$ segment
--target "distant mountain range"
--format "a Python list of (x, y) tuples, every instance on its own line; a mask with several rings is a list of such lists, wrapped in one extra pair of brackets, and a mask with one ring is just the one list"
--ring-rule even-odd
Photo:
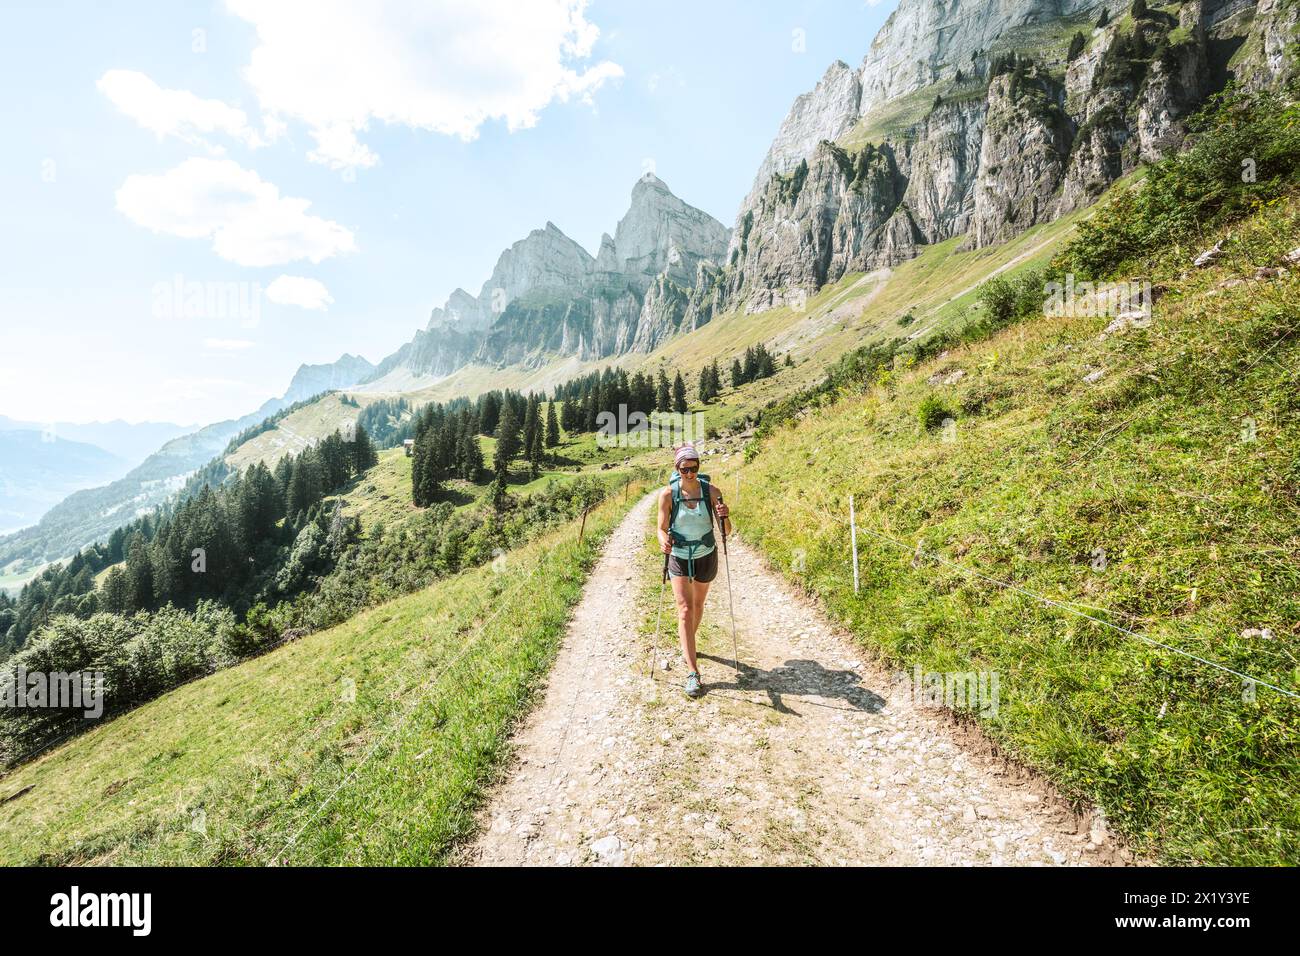
[(197, 425), (185, 426), (163, 422), (129, 423), (120, 419), (106, 422), (74, 423), (62, 422), (46, 423), (17, 420), (0, 414), (0, 432), (15, 431), (33, 431), (51, 437), (92, 445), (121, 460), (124, 465), (123, 474), (172, 438), (197, 430)]
[(51, 507), (75, 491), (113, 480), (131, 467), (121, 459), (94, 445), (55, 437), (53, 433), (30, 430), (0, 429), (0, 534), (33, 524)]
[[(223, 452), (231, 439), (246, 428), (291, 405), (325, 391), (351, 387), (374, 372), (374, 366), (363, 357), (345, 354), (334, 363), (301, 365), (282, 396), (237, 419), (220, 422), (168, 439), (135, 466), (98, 448), (58, 437), (54, 442), (42, 442), (42, 433), (23, 430), (0, 431), (0, 527), (21, 527), (39, 519), (37, 523), (0, 539), (0, 573), (11, 573), (68, 556), (78, 549), (105, 537), (117, 527), (163, 503), (182, 486), (190, 474)], [(66, 469), (75, 487), (65, 486), (42, 496), (29, 484), (47, 478), (58, 468)], [(126, 442), (121, 429), (100, 425), (101, 434)], [(63, 434), (56, 423), (54, 436)], [(19, 489), (29, 488), (25, 499)]]
[(730, 230), (706, 213), (680, 200), (654, 173), (647, 173), (634, 184), (629, 208), (611, 236), (605, 233), (596, 257), (550, 222), (505, 249), (477, 296), (458, 288), (443, 307), (434, 309), (426, 328), (417, 332), (413, 340), (380, 363), (365, 390), (409, 390), (433, 382), (472, 362), (495, 366), (546, 362), (556, 354), (591, 360), (636, 351), (649, 351), (669, 336), (708, 320), (709, 303), (693, 301), (687, 291), (698, 284), (700, 275), (717, 273), (726, 250)]
[(69, 494), (119, 479), (165, 442), (195, 429), (170, 423), (147, 422), (133, 424), (120, 420), (79, 424), (63, 422), (41, 423), (0, 416), (0, 535), (34, 524), (45, 512)]

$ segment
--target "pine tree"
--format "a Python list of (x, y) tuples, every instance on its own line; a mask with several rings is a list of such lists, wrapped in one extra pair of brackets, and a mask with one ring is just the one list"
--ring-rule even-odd
[(106, 576), (103, 584), (100, 589), (101, 600), (104, 610), (111, 613), (124, 614), (131, 612), (130, 587), (126, 573), (120, 565), (112, 567)]
[(714, 401), (720, 393), (722, 385), (716, 358), (711, 364), (706, 366), (700, 372), (699, 395), (702, 402), (707, 403)]
[(476, 433), (472, 430), (463, 436), (462, 457), (462, 467), (461, 476), (465, 479), (475, 483), (479, 480), (484, 464), (482, 450)]
[(667, 412), (671, 410), (672, 406), (670, 388), (670, 383), (662, 366), (658, 371), (656, 398), (656, 410), (663, 412)]
[(730, 374), (732, 387), (737, 388), (745, 383), (743, 368), (739, 359), (734, 359)]
[(147, 544), (142, 535), (138, 533), (132, 537), (127, 549), (126, 572), (129, 607), (133, 610), (145, 610), (152, 607), (154, 598), (154, 580), (152, 564)]
[(435, 501), (442, 488), (442, 479), (445, 473), (444, 469), (434, 457), (438, 441), (445, 430), (445, 424), (442, 428), (436, 427), (430, 429), (426, 455), (427, 461), (421, 475), (419, 491), (421, 505), (426, 507), (432, 505)]
[(558, 446), (560, 439), (560, 432), (555, 410), (555, 403), (552, 399), (547, 406), (545, 444), (547, 448), (554, 448)]
[(521, 444), (519, 426), (512, 403), (505, 403), (502, 407), (496, 435), (496, 444), (493, 467), (497, 482), (503, 491), (508, 479), (509, 465), (519, 452)]
[(488, 392), (479, 399), (478, 417), (479, 417), (480, 434), (487, 435), (494, 434), (499, 422), (502, 403), (500, 393), (496, 392)]
[(673, 382), (673, 410), (679, 414), (685, 414), (688, 410), (685, 382), (680, 371), (678, 371)]
[(540, 413), (540, 402), (531, 394), (527, 400), (523, 431), (523, 444), (522, 449), (525, 455), (529, 460), (531, 470), (532, 460), (532, 452), (535, 444), (540, 447), (540, 436), (544, 427)]
[(378, 455), (367, 431), (359, 422), (355, 431), (355, 437), (352, 447), (352, 474), (357, 475), (378, 464)]
[(652, 378), (639, 371), (632, 378), (630, 382), (630, 389), (629, 412), (638, 411), (648, 415), (655, 410), (656, 402), (655, 384)]
[(286, 513), (290, 523), (296, 523), (297, 516), (312, 504), (307, 470), (303, 456), (298, 456), (292, 461), (290, 478), (286, 495)]
[(417, 506), (425, 506), (422, 496), (423, 478), (424, 470), (426, 466), (427, 446), (427, 427), (422, 418), (417, 421), (413, 442), (411, 472), (412, 502)]
[(1071, 39), (1067, 54), (1067, 62), (1072, 62), (1082, 53), (1086, 45), (1087, 40), (1082, 32), (1076, 32)]
[(527, 455), (529, 463), (530, 480), (536, 480), (540, 474), (540, 466), (544, 452), (543, 429), (539, 426), (533, 430), (532, 436), (527, 448)]

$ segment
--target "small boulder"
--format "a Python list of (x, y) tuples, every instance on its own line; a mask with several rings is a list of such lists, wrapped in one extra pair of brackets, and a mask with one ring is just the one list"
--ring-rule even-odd
[(1099, 336), (1099, 340), (1103, 340), (1112, 335), (1121, 334), (1131, 328), (1145, 328), (1151, 325), (1151, 316), (1147, 310), (1135, 309), (1120, 313), (1105, 329)]
[(617, 836), (611, 835), (590, 843), (590, 848), (601, 862), (616, 865), (621, 864), (623, 856), (621, 840)]
[(1247, 628), (1241, 632), (1241, 638), (1272, 640), (1274, 636), (1270, 628)]
[(1198, 268), (1203, 268), (1214, 264), (1223, 255), (1222, 244), (1222, 239), (1211, 248), (1200, 253), (1193, 261), (1193, 265)]

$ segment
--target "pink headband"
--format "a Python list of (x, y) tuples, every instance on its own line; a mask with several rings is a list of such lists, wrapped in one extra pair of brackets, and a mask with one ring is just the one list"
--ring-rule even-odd
[(676, 450), (674, 461), (674, 468), (678, 467), (683, 461), (690, 460), (699, 460), (699, 456), (693, 444), (687, 443)]

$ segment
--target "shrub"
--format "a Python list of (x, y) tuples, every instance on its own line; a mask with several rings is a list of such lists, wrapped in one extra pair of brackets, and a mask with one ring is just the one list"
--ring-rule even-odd
[(936, 395), (928, 395), (921, 402), (917, 410), (918, 421), (924, 431), (934, 431), (947, 419), (955, 417), (953, 413), (942, 399)]
[(1245, 93), (1232, 88), (1215, 96), (1190, 124), (1192, 145), (1186, 152), (1165, 158), (1150, 166), (1145, 181), (1119, 194), (1092, 217), (1078, 224), (1076, 235), (1054, 262), (1054, 267), (1084, 280), (1105, 280), (1146, 266), (1153, 258), (1243, 215), (1257, 204), (1274, 199), (1300, 179), (1300, 105), (1285, 103), (1272, 92)]

